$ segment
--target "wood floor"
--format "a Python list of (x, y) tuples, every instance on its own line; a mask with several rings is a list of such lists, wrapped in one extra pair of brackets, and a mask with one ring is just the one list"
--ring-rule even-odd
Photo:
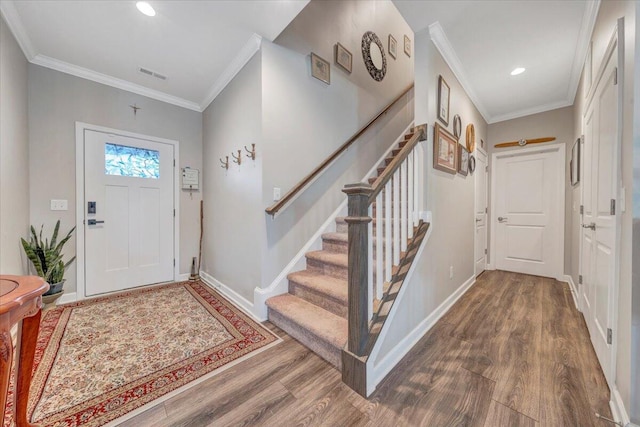
[(380, 385), (367, 401), (343, 385), (338, 371), (273, 325), (265, 324), (285, 341), (154, 407), (123, 424), (127, 426), (353, 426), (553, 426), (610, 426), (594, 417), (596, 411), (611, 418), (608, 404), (609, 392), (589, 339), (582, 316), (575, 308), (568, 286), (555, 280), (498, 271), (481, 274), (477, 282), (423, 338)]

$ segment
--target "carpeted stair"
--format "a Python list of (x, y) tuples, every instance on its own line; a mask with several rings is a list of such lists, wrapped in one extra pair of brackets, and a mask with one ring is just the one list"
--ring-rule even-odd
[[(289, 293), (270, 298), (267, 302), (270, 321), (339, 369), (341, 369), (341, 353), (347, 341), (348, 273), (348, 251), (347, 224), (344, 217), (337, 217), (336, 222), (336, 232), (322, 234), (322, 250), (308, 252), (306, 255), (307, 269), (289, 274)], [(411, 137), (409, 133), (378, 170), (378, 176)], [(373, 183), (376, 178), (370, 178), (368, 182)]]

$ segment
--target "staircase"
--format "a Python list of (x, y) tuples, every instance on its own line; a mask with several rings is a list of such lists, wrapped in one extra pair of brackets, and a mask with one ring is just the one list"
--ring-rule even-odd
[[(266, 301), (269, 320), (333, 365), (341, 370), (342, 352), (348, 337), (348, 324), (347, 320), (348, 310), (348, 243), (347, 224), (344, 217), (337, 217), (336, 222), (336, 232), (322, 234), (322, 250), (306, 253), (306, 270), (295, 272), (288, 275), (289, 285), (289, 293), (270, 298)], [(398, 145), (384, 161), (377, 171), (379, 176), (414, 134), (410, 132)], [(373, 183), (377, 177), (369, 178), (369, 183)], [(375, 213), (375, 203), (372, 209)], [(374, 303), (374, 308), (379, 304)]]

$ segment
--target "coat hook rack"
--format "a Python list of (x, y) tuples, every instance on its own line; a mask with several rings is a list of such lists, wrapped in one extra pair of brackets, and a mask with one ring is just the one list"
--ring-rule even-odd
[(244, 148), (247, 152), (248, 153), (247, 156), (248, 157), (255, 161), (256, 155), (255, 147), (255, 143), (253, 143), (251, 144), (252, 148), (250, 151), (245, 145)]
[(229, 156), (226, 156), (226, 161), (224, 161), (221, 159), (218, 160), (222, 163), (221, 167), (227, 170), (228, 170), (229, 166)]
[(238, 156), (235, 156), (232, 152), (231, 154), (234, 160), (232, 161), (235, 163), (239, 165), (241, 165), (242, 156), (241, 155), (241, 150), (238, 150)]

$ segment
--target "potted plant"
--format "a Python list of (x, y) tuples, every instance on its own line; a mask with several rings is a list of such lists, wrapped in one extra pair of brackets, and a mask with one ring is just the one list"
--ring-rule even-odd
[(75, 260), (75, 256), (65, 263), (62, 258), (63, 258), (62, 250), (66, 242), (70, 239), (75, 227), (73, 227), (63, 239), (59, 241), (57, 240), (60, 224), (60, 219), (56, 224), (50, 240), (42, 238), (43, 225), (38, 236), (33, 226), (31, 226), (31, 235), (29, 243), (25, 239), (21, 239), (22, 245), (27, 256), (35, 269), (37, 274), (50, 284), (50, 288), (43, 296), (43, 301), (48, 304), (53, 302), (62, 295), (64, 282), (64, 273), (67, 267)]

